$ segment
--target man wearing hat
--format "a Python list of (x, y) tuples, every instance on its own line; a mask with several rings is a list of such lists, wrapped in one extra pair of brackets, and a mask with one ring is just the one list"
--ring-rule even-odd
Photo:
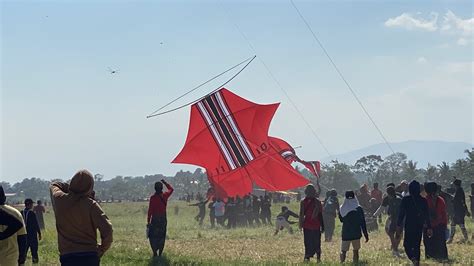
[(461, 185), (462, 185), (461, 180), (454, 177), (455, 179), (452, 183), (455, 189), (455, 193), (453, 199), (454, 216), (451, 225), (451, 234), (449, 239), (447, 243), (452, 243), (455, 233), (457, 224), (460, 228), (464, 237), (464, 242), (468, 242), (468, 235), (467, 231), (465, 227), (465, 217), (466, 215), (470, 216), (465, 200), (465, 194), (463, 189)]

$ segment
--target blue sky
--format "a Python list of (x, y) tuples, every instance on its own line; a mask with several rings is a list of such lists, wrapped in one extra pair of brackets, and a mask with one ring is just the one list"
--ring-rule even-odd
[[(341, 153), (383, 141), (333, 69), (288, 1), (1, 1), (1, 180), (16, 181), (26, 177), (57, 178), (68, 179), (78, 168), (86, 168), (110, 178), (116, 175), (173, 174), (178, 170), (194, 168), (169, 163), (180, 150), (186, 137), (189, 115), (189, 108), (159, 118), (144, 119), (150, 112), (199, 83), (252, 55), (253, 51), (233, 25), (238, 25), (277, 79), (287, 91), (332, 154)], [(474, 25), (472, 1), (348, 1), (294, 1), (298, 6), (377, 123), (390, 141), (421, 140), (440, 140), (473, 142), (473, 37)], [(269, 133), (283, 138), (296, 146), (304, 146), (297, 152), (304, 158), (315, 160), (328, 156), (257, 59), (227, 87), (246, 98), (259, 103), (282, 102)], [(189, 101), (205, 94), (226, 79), (228, 75), (184, 99)], [(108, 67), (120, 70), (115, 76), (108, 73)]]

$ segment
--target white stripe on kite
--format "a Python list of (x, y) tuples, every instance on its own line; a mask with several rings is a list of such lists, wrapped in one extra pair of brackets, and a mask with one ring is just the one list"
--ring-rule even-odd
[(223, 100), (220, 92), (217, 92), (216, 94), (218, 102), (224, 112), (226, 119), (229, 123), (234, 133), (237, 137), (239, 142), (243, 148), (246, 155), (249, 159), (250, 161), (254, 159), (254, 158), (247, 144), (243, 138), (242, 135), (236, 125), (225, 104)]
[(215, 125), (212, 121), (205, 107), (204, 107), (202, 102), (198, 102), (197, 105), (201, 112), (203, 114), (207, 124), (211, 130), (211, 132), (214, 136), (218, 143), (218, 144), (223, 152), (224, 156), (229, 164), (231, 168), (231, 170), (233, 170), (237, 168), (234, 162), (232, 157), (230, 155), (229, 151), (228, 151), (215, 127)]

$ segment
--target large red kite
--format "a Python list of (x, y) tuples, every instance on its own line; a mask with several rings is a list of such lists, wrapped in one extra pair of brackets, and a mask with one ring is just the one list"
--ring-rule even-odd
[(276, 191), (292, 189), (306, 185), (310, 182), (296, 171), (281, 153), (282, 147), (275, 145), (275, 138), (268, 137), (268, 132), (271, 121), (279, 105), (275, 104), (262, 105), (251, 102), (236, 95), (224, 88), (223, 88), (192, 105), (190, 123), (187, 137), (184, 147), (172, 162), (197, 165), (206, 169), (209, 180), (213, 186), (217, 195), (233, 196), (249, 194), (252, 190), (253, 184), (270, 191)]

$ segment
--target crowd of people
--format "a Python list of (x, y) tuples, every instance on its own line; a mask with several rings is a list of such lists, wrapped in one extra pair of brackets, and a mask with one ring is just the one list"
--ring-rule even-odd
[(268, 224), (272, 225), (271, 207), (272, 203), (270, 196), (268, 195), (258, 197), (250, 194), (243, 197), (230, 197), (225, 200), (217, 197), (212, 197), (204, 199), (203, 197), (198, 197), (198, 202), (188, 206), (196, 206), (198, 209), (198, 213), (195, 217), (195, 220), (202, 226), (206, 215), (206, 206), (209, 210), (209, 220), (212, 228), (216, 228), (216, 225), (227, 228), (234, 228), (238, 227), (259, 225), (264, 224)]
[[(345, 191), (343, 203), (339, 204), (338, 194), (334, 189), (327, 191), (325, 199), (320, 200), (321, 189), (310, 184), (304, 190), (305, 197), (300, 201), (299, 213), (294, 212), (284, 205), (274, 219), (275, 235), (284, 229), (293, 234), (292, 224), (297, 224), (303, 233), (305, 251), (304, 262), (314, 258), (319, 262), (322, 256), (321, 241), (323, 232), (325, 241), (333, 241), (336, 219), (342, 223), (340, 254), (340, 261), (345, 262), (347, 253), (352, 245), (353, 253), (353, 262), (358, 263), (362, 237), (369, 242), (370, 223), (381, 224), (382, 213), (386, 213), (385, 231), (390, 240), (390, 247), (394, 256), (401, 257), (399, 245), (403, 237), (403, 245), (406, 256), (417, 266), (420, 261), (420, 248), (422, 241), (425, 248), (425, 257), (440, 261), (448, 261), (448, 250), (447, 245), (453, 241), (458, 226), (461, 230), (465, 242), (469, 240), (465, 225), (465, 217), (470, 215), (461, 181), (455, 178), (450, 189), (443, 191), (441, 186), (433, 182), (421, 184), (414, 180), (410, 182), (403, 181), (397, 186), (392, 183), (386, 185), (385, 194), (380, 189), (376, 182), (370, 190), (367, 185), (362, 185), (358, 191)], [(93, 191), (94, 181), (92, 174), (86, 170), (81, 170), (75, 174), (69, 183), (54, 182), (50, 185), (51, 203), (55, 215), (58, 240), (59, 260), (62, 265), (100, 265), (100, 259), (111, 246), (113, 239), (113, 231), (111, 222), (95, 199)], [(25, 208), (20, 211), (6, 204), (6, 196), (0, 185), (0, 251), (1, 265), (24, 265), (27, 252), (31, 249), (32, 263), (39, 263), (38, 244), (45, 226), (43, 216), (45, 208), (39, 200), (35, 207), (32, 199), (24, 200)], [(198, 207), (198, 213), (195, 218), (199, 224), (203, 224), (208, 208), (211, 227), (234, 228), (238, 226), (246, 226), (273, 225), (271, 211), (272, 200), (269, 195), (259, 197), (249, 194), (242, 197), (237, 196), (224, 199), (213, 197), (197, 197), (198, 202), (190, 205)], [(146, 223), (147, 235), (153, 256), (162, 256), (165, 245), (167, 229), (167, 203), (173, 192), (173, 187), (163, 179), (154, 185), (155, 192), (150, 198)], [(474, 184), (471, 184), (471, 212), (474, 212)], [(97, 230), (100, 234), (100, 243), (97, 239)]]

